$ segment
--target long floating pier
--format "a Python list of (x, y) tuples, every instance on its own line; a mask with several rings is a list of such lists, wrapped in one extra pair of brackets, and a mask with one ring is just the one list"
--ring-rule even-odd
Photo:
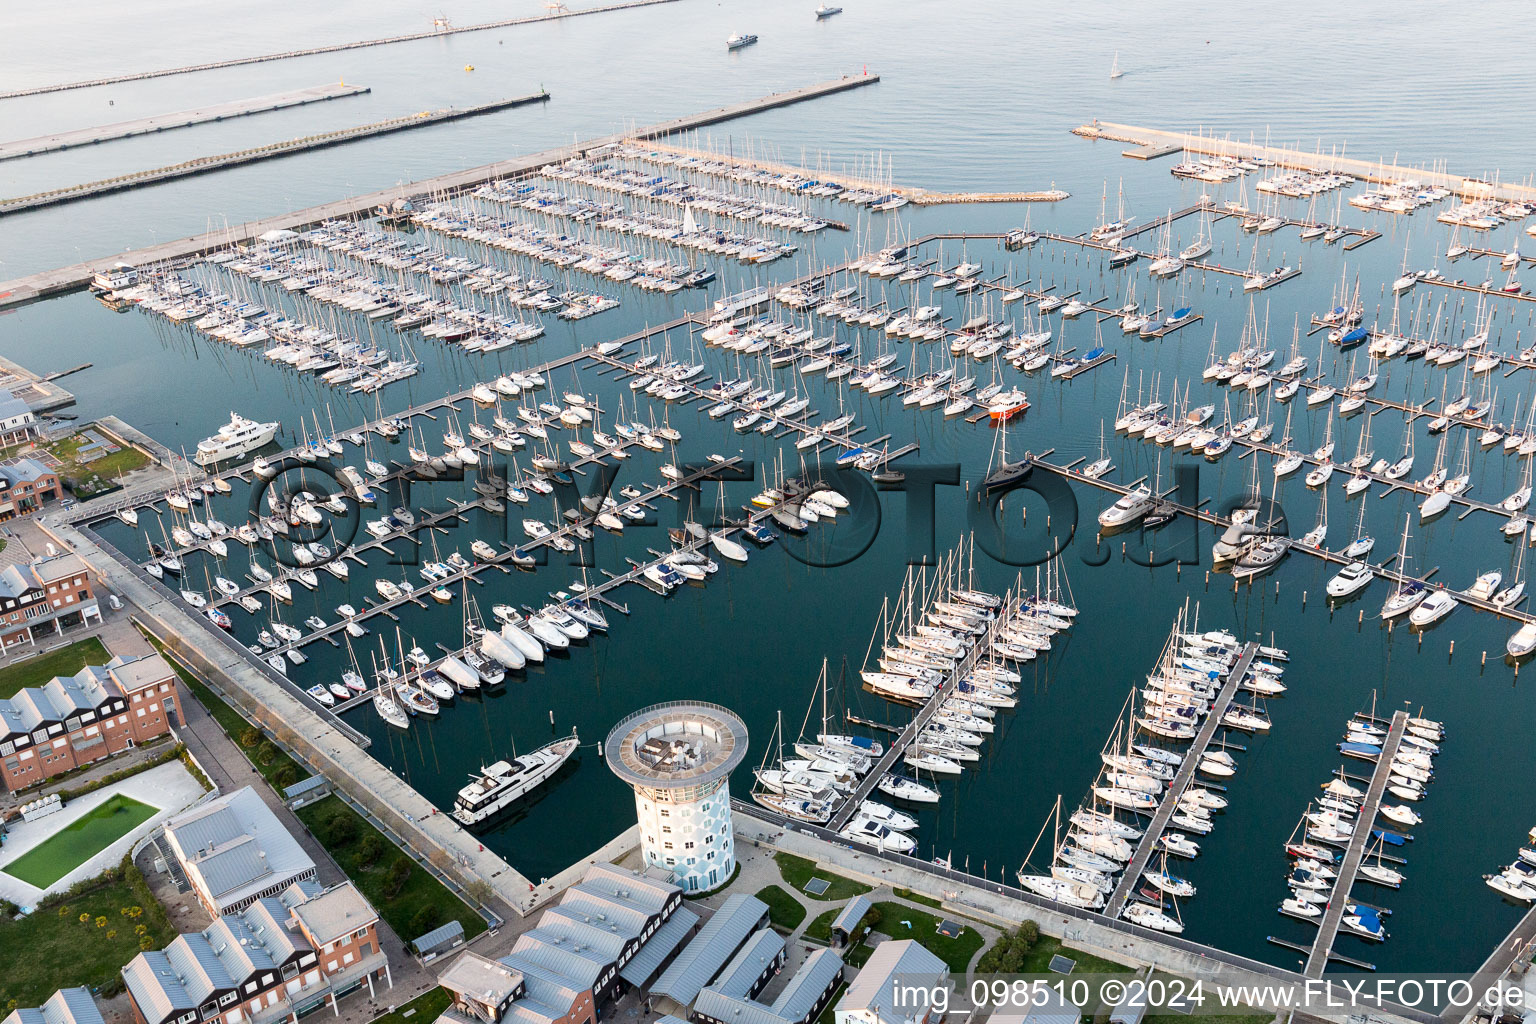
[(616, 134), (412, 182), (291, 212), (33, 274), (0, 284), (0, 309), (86, 287), (95, 274), (123, 261), (135, 265), (183, 259), (254, 239), (271, 230), (300, 229), (329, 219), (354, 217), (400, 199), (431, 193), (443, 193), (472, 189), (491, 180), (525, 174), (547, 165), (567, 160), (591, 149), (633, 138), (655, 138), (878, 83), (879, 75), (867, 74), (838, 78), (657, 123), (640, 130)]
[(1176, 776), (1166, 791), (1142, 837), (1133, 856), (1106, 906), (1105, 915), (1116, 919), (1135, 889), (1172, 815), (1178, 806), (1179, 800), (1192, 782), (1197, 766), (1221, 725), (1221, 719), (1258, 652), (1259, 645), (1251, 642), (1246, 645), (1228, 674), (1201, 727), (1188, 750)]
[(1350, 892), (1359, 868), (1392, 771), (1391, 764), (1397, 753), (1407, 726), (1408, 714), (1403, 710), (1394, 714), (1365, 798), (1334, 884), (1330, 900), (1320, 923), (1319, 931), (1305, 965), (1304, 974), (1309, 978), (1321, 978), (1332, 951), (1349, 899)]
[(1095, 120), (1073, 129), (1072, 133), (1088, 139), (1122, 142), (1142, 147), (1146, 155), (1128, 151), (1124, 155), (1145, 158), (1179, 150), (1205, 155), (1268, 159), (1275, 166), (1312, 172), (1345, 174), (1369, 183), (1387, 184), (1410, 179), (1444, 187), (1464, 196), (1487, 197), (1527, 201), (1536, 200), (1536, 186), (1507, 182), (1488, 182), (1471, 176), (1322, 153), (1249, 142), (1202, 133), (1188, 133)]
[(195, 159), (181, 163), (9, 199), (0, 199), (0, 215), (81, 200), (137, 187), (332, 146), (409, 129), (476, 116), (550, 99), (547, 91), (463, 108), (448, 108), (399, 117), (373, 123), (269, 144), (263, 146)]
[(191, 109), (139, 118), (102, 126), (84, 128), (0, 143), (0, 161), (15, 159), (113, 140), (167, 131), (213, 121), (218, 121), (369, 93), (371, 88), (338, 82), (299, 90), (203, 106)]
[(21, 97), (233, 67), (398, 43), (578, 17), (644, 7), (671, 2), (675, 0), (629, 0), (621, 3), (571, 10), (560, 7), (545, 15), (520, 17), (457, 27), (444, 23), (428, 31), (286, 51), (262, 55), (208, 62), (181, 67), (123, 74), (95, 79), (27, 88), (0, 93), (0, 99)]

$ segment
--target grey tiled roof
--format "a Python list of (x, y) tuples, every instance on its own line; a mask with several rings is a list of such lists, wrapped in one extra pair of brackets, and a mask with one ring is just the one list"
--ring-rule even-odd
[(699, 992), (721, 969), (758, 925), (768, 911), (767, 905), (753, 896), (738, 893), (728, 897), (721, 906), (661, 976), (653, 987), (653, 993), (666, 996), (683, 1005), (691, 1004)]
[(464, 935), (464, 928), (461, 922), (454, 920), (429, 931), (413, 940), (411, 944), (420, 953), (432, 952), (439, 947), (449, 948)]
[(770, 929), (762, 929), (752, 935), (709, 987), (726, 995), (741, 998), (749, 998), (752, 986), (785, 947), (784, 940), (775, 932)]
[(808, 1018), (818, 1000), (839, 976), (844, 966), (840, 957), (830, 949), (814, 950), (772, 1003), (773, 1011), (788, 1022), (799, 1022)]
[(857, 895), (851, 899), (831, 922), (830, 929), (842, 931), (847, 934), (854, 929), (873, 905), (871, 901), (864, 895)]
[(698, 915), (687, 906), (677, 908), (668, 920), (662, 924), (620, 971), (620, 976), (628, 983), (638, 986), (644, 985), (660, 968), (663, 962), (682, 944), (698, 921)]
[(89, 990), (84, 987), (59, 989), (39, 1007), (18, 1008), (5, 1017), (0, 1024), (104, 1024), (104, 1019)]
[(314, 876), (314, 862), (250, 786), (214, 800), (168, 821), (165, 832), (186, 872), (211, 893), (222, 908), (240, 904), (253, 895), (288, 880)]

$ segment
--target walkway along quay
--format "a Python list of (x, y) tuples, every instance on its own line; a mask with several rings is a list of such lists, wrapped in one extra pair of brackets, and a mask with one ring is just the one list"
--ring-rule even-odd
[(1259, 650), (1259, 644), (1250, 642), (1246, 644), (1224, 680), (1222, 686), (1192, 743), (1187, 751), (1175, 777), (1163, 794), (1160, 802), (1116, 888), (1107, 902), (1104, 913), (1109, 917), (1118, 918), (1127, 901), (1132, 897), (1171, 817), (1178, 808), (1180, 799), (1192, 781), (1197, 767), (1221, 724), (1224, 711), (1231, 703)]
[(611, 135), (404, 184), (300, 210), (87, 261), (0, 283), (0, 309), (87, 287), (94, 275), (121, 262), (140, 264), (179, 260), (254, 239), (270, 231), (282, 229), (298, 230), (334, 218), (351, 218), (408, 197), (470, 189), (496, 179), (529, 173), (547, 165), (572, 159), (590, 150), (632, 138), (655, 138), (878, 83), (879, 75), (867, 74), (838, 78), (657, 123), (640, 130)]
[(231, 101), (95, 127), (84, 128), (25, 139), (0, 143), (0, 161), (20, 158), (119, 139), (177, 129), (211, 121), (218, 121), (369, 93), (370, 87), (338, 83), (247, 99)]
[(1162, 151), (1154, 155), (1184, 151), (1205, 155), (1266, 159), (1277, 166), (1314, 172), (1346, 174), (1368, 183), (1390, 183), (1410, 179), (1447, 188), (1460, 195), (1527, 201), (1536, 200), (1536, 186), (1506, 182), (1490, 182), (1472, 176), (1302, 150), (1234, 140), (1207, 134), (1180, 132), (1094, 120), (1089, 124), (1072, 129), (1072, 133), (1091, 140), (1106, 140), (1129, 143)]
[(1387, 737), (1384, 743), (1342, 861), (1330, 897), (1319, 926), (1319, 932), (1306, 963), (1304, 972), (1308, 978), (1321, 978), (1330, 957), (1367, 844), (1372, 836), (1373, 826), (1392, 773), (1392, 763), (1397, 755), (1409, 718), (1406, 711), (1397, 711), (1392, 718)]
[(399, 117), (364, 125), (273, 143), (259, 147), (199, 158), (177, 164), (8, 199), (0, 199), (0, 215), (81, 200), (137, 187), (290, 155), (419, 127), (476, 116), (550, 99), (547, 91), (463, 108), (448, 108)]
[(0, 93), (0, 99), (6, 99), (136, 81), (294, 58), (482, 31), (645, 7), (672, 2), (676, 0), (628, 0), (620, 3), (570, 10), (561, 6), (547, 14), (506, 19), (463, 26), (453, 26), (442, 19), (428, 31), (286, 51), (263, 55), (208, 62), (175, 68), (129, 73), (95, 79), (27, 88)]
[[(903, 887), (940, 901), (943, 910), (1012, 930), (1023, 920), (1036, 921), (1043, 935), (1060, 938), (1064, 944), (1120, 962), (1157, 967), (1160, 971), (1192, 981), (1219, 978), (1225, 983), (1258, 987), (1304, 982), (1302, 974), (1103, 915), (1053, 902), (1013, 886), (910, 856), (851, 846), (833, 831), (783, 817), (757, 805), (733, 798), (736, 840), (808, 859), (824, 869), (875, 886)], [(1386, 1002), (1374, 1008), (1370, 1016), (1376, 1024), (1443, 1024), (1435, 1013)], [(1341, 991), (1339, 1005), (1348, 1005)]]

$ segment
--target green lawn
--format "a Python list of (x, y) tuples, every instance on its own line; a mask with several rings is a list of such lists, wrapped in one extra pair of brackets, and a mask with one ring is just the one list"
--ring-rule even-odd
[[(381, 835), (377, 830), (337, 796), (333, 795), (296, 809), (296, 814), (329, 852), (401, 939), (408, 942), (434, 927), (456, 919), (464, 926), (466, 941), (486, 929), (484, 920), (436, 878)], [(393, 896), (387, 895), (385, 887), (391, 866), (399, 859), (410, 865), (410, 873), (401, 889)], [(370, 833), (383, 841), (383, 851), (372, 864), (366, 863), (365, 838)], [(436, 908), (436, 922), (422, 927), (422, 913)]]
[(451, 998), (445, 989), (434, 987), (391, 1013), (374, 1019), (370, 1024), (429, 1024), (437, 1019), (451, 1003)]
[(104, 666), (111, 658), (99, 639), (91, 637), (0, 669), (0, 699), (8, 699), (27, 686), (40, 686), (56, 676), (72, 676), (88, 665)]
[(952, 938), (939, 934), (937, 928), (941, 918), (902, 904), (881, 900), (873, 905), (882, 915), (873, 929), (896, 939), (913, 939), (943, 960), (952, 972), (963, 973), (973, 957), (984, 945), (983, 936), (971, 925), (960, 922), (964, 927), (960, 935)]
[(771, 924), (787, 931), (793, 931), (806, 916), (806, 909), (793, 895), (776, 885), (770, 885), (755, 893), (757, 897), (769, 906)]
[(4, 867), (4, 872), (41, 889), (45, 889), (154, 815), (157, 808), (118, 793)]
[[(161, 948), (176, 935), (160, 905), (147, 895), (137, 894), (126, 881), (116, 881), (25, 917), (13, 919), (0, 917), (0, 949), (5, 950), (4, 969), (0, 971), (0, 1007), (10, 1005), (37, 1006), (60, 987), (111, 985), (118, 980), (120, 971), (140, 950), (143, 941), (152, 949)], [(137, 907), (141, 910), (137, 917), (122, 913)], [(146, 929), (142, 937), (135, 931), (140, 925)], [(107, 921), (103, 927), (96, 923), (101, 917)]]
[(1074, 974), (1094, 974), (1133, 973), (1131, 967), (1070, 948), (1064, 948), (1058, 938), (1041, 936), (1033, 947), (1025, 961), (1022, 973), (1046, 973), (1052, 956), (1058, 953), (1075, 961)]
[[(861, 895), (872, 891), (872, 887), (831, 873), (818, 868), (814, 862), (786, 853), (776, 853), (774, 858), (780, 869), (782, 876), (791, 888), (815, 899), (826, 901), (844, 901), (856, 895)], [(823, 878), (831, 884), (825, 893), (819, 895), (805, 891), (805, 884), (813, 878)]]
[(940, 900), (903, 888), (894, 888), (893, 891), (895, 895), (903, 899), (928, 906), (937, 909), (942, 909), (942, 905)]
[(806, 938), (818, 940), (823, 943), (830, 943), (830, 924), (841, 911), (842, 907), (834, 907), (820, 914), (810, 922), (802, 934)]

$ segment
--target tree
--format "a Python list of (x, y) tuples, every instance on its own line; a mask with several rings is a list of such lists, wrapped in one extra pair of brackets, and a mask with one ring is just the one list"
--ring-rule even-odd
[(370, 867), (375, 864), (385, 851), (385, 844), (378, 832), (368, 832), (359, 842), (356, 853), (357, 861), (361, 867)]
[(494, 890), (490, 883), (479, 877), (469, 882), (465, 889), (465, 894), (478, 905), (487, 905), (494, 896)]
[(429, 854), (428, 859), (431, 864), (441, 872), (446, 873), (452, 868), (454, 861), (448, 853), (440, 848), (434, 848)]
[(413, 937), (422, 935), (436, 927), (440, 920), (441, 914), (440, 908), (434, 904), (429, 904), (420, 908), (410, 921), (410, 929)]
[(326, 820), (326, 830), (329, 841), (336, 845), (345, 845), (355, 838), (357, 831), (355, 817), (344, 809), (337, 809)]
[(276, 758), (278, 754), (277, 747), (269, 741), (265, 741), (260, 744), (256, 751), (256, 759), (263, 765), (270, 765)]
[(239, 741), (242, 746), (248, 748), (254, 747), (261, 741), (262, 735), (260, 731), (253, 726), (249, 726), (240, 733)]
[(409, 860), (403, 857), (397, 857), (391, 865), (387, 876), (383, 884), (382, 889), (386, 897), (392, 898), (398, 895), (410, 877), (412, 870), (412, 866)]
[(298, 781), (298, 769), (293, 763), (286, 763), (278, 768), (274, 773), (272, 779), (274, 786), (284, 789)]

